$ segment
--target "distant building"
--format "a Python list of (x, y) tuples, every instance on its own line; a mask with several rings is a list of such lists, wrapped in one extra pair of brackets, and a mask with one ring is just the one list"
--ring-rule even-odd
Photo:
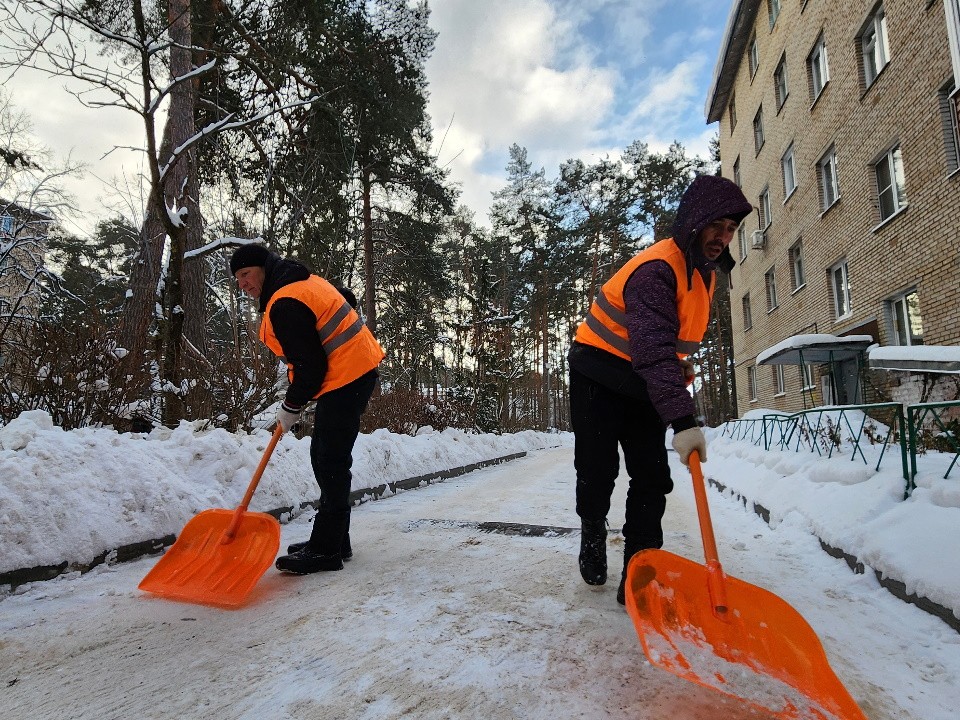
[(739, 412), (758, 407), (792, 410), (820, 404), (848, 404), (877, 400), (878, 389), (901, 401), (917, 401), (917, 383), (906, 373), (866, 373), (869, 345), (960, 345), (960, 144), (956, 80), (960, 75), (960, 0), (738, 0), (733, 3), (706, 108), (707, 122), (718, 122), (722, 173), (739, 184), (758, 210), (742, 224), (731, 250), (738, 263), (732, 274), (732, 316)]
[(42, 268), (48, 233), (52, 218), (44, 214), (27, 209), (15, 203), (0, 198), (0, 320), (6, 325), (10, 318), (20, 318), (35, 317), (39, 306), (40, 290), (36, 277)]

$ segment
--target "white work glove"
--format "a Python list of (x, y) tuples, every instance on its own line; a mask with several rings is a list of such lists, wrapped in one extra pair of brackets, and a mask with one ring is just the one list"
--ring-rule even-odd
[(685, 384), (689, 386), (695, 380), (695, 369), (693, 363), (684, 359), (680, 359), (680, 364), (683, 374)]
[(277, 415), (277, 424), (281, 426), (284, 433), (290, 430), (293, 425), (300, 420), (300, 411), (291, 409), (285, 402), (280, 405)]
[(706, 444), (706, 440), (702, 430), (698, 427), (693, 427), (674, 434), (672, 442), (673, 448), (678, 454), (684, 465), (689, 465), (689, 456), (694, 451), (698, 451), (701, 462), (707, 461)]

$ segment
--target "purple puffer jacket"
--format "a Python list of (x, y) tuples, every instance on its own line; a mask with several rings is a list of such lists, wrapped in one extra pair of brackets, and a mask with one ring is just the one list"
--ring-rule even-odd
[[(630, 383), (623, 376), (625, 361), (609, 353), (580, 346), (570, 352), (570, 366), (595, 380), (624, 394), (636, 396), (636, 386), (642, 386), (665, 424), (673, 424), (675, 430), (692, 427), (695, 408), (692, 396), (687, 390), (676, 349), (680, 325), (676, 303), (676, 279), (670, 266), (665, 261), (654, 261), (642, 264), (625, 284), (624, 292), (632, 369), (643, 383)], [(722, 177), (702, 175), (696, 178), (681, 198), (673, 228), (673, 238), (661, 242), (675, 242), (686, 256), (688, 283), (694, 271), (699, 272), (707, 285), (714, 281), (717, 266), (728, 272), (734, 261), (727, 249), (715, 264), (704, 257), (695, 241), (701, 230), (714, 220), (727, 217), (739, 222), (752, 211), (752, 207), (734, 183)], [(603, 364), (609, 372), (599, 373), (599, 364)]]

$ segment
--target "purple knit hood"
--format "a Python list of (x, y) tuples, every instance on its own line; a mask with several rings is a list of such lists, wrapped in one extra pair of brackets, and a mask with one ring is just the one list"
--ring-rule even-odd
[[(684, 193), (678, 207), (672, 234), (675, 244), (686, 254), (693, 250), (694, 241), (702, 230), (713, 221), (722, 218), (730, 218), (739, 223), (753, 211), (753, 207), (736, 184), (725, 178), (713, 175), (698, 175)], [(736, 265), (727, 247), (716, 263), (724, 272), (728, 272)]]

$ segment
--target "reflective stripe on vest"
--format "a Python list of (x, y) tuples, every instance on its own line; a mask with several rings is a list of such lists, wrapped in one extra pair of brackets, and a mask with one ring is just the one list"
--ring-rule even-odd
[(660, 260), (667, 262), (673, 271), (677, 285), (676, 300), (680, 330), (675, 346), (676, 354), (682, 358), (698, 350), (709, 320), (709, 310), (715, 285), (712, 276), (709, 289), (698, 272), (694, 272), (690, 289), (687, 282), (686, 261), (682, 252), (670, 238), (654, 244), (631, 259), (602, 287), (583, 322), (578, 328), (575, 339), (579, 342), (597, 347), (627, 360), (631, 360), (623, 294), (626, 284), (637, 269), (645, 263)]
[(316, 330), (328, 360), (326, 373), (320, 390), (314, 397), (346, 385), (378, 366), (385, 353), (358, 315), (335, 288), (319, 276), (312, 275), (305, 280), (291, 283), (278, 289), (267, 304), (260, 328), (260, 337), (271, 351), (286, 362), (288, 369), (288, 379), (293, 382), (294, 367), (282, 356), (283, 350), (273, 331), (270, 314), (273, 303), (283, 297), (289, 297), (301, 302), (311, 310), (317, 319)]

